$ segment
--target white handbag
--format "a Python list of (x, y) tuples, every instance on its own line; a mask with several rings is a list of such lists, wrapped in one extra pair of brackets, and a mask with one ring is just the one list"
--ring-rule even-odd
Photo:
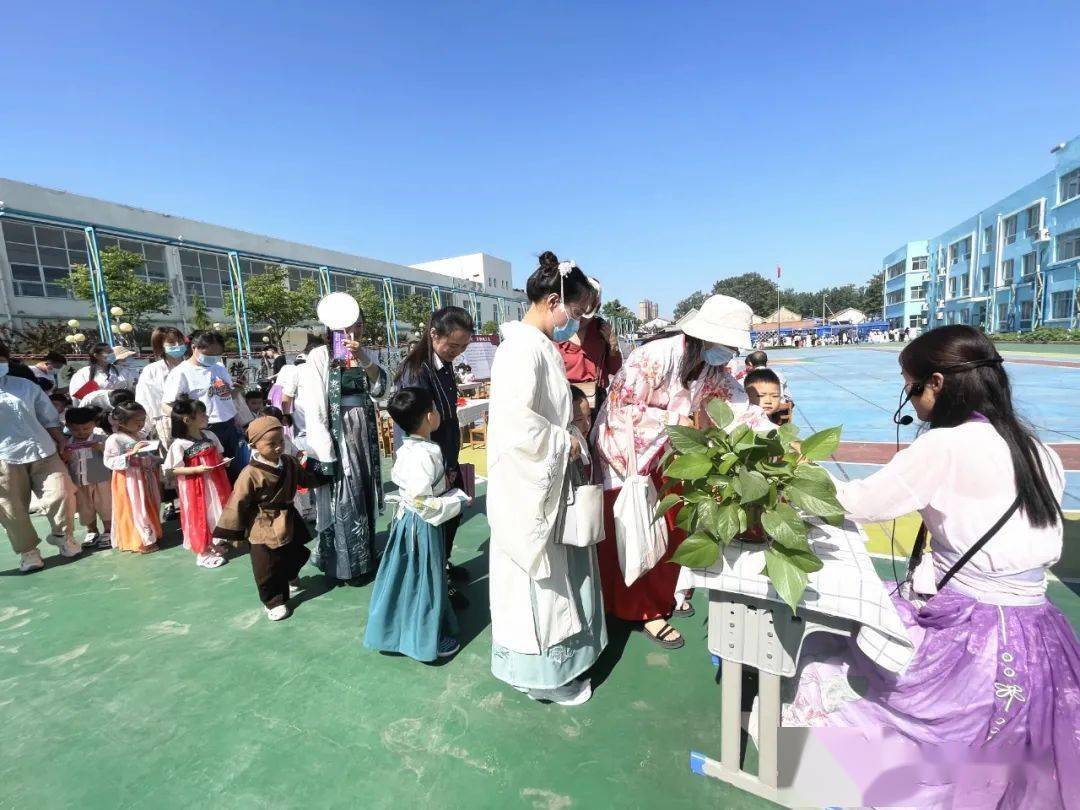
[[(583, 484), (572, 490), (572, 502), (568, 504), (563, 535), (561, 540), (561, 544), (578, 547), (586, 547), (598, 544), (605, 539), (603, 512), (604, 491), (602, 485), (592, 484)], [(589, 452), (586, 440), (576, 428), (572, 427), (571, 432), (578, 438), (584, 454)]]
[(658, 502), (656, 489), (650, 477), (638, 474), (638, 462), (632, 427), (628, 431), (627, 474), (613, 508), (618, 556), (625, 583), (628, 587), (658, 564), (666, 552), (669, 541), (666, 520), (653, 518)]

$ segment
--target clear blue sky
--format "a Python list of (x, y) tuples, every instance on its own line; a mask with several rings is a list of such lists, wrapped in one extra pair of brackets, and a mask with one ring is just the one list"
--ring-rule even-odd
[(1051, 168), (1050, 146), (1080, 134), (1079, 3), (860, 2), (768, 4), (519, 2), (467, 3), (115, 3), (92, 8), (84, 2), (10, 3), (5, 10), (0, 55), (0, 175), (239, 228), (406, 263), (483, 250), (511, 260), (520, 286), (545, 248), (575, 260), (627, 304), (648, 295), (669, 311), (676, 300), (724, 275), (785, 267), (785, 283), (801, 289), (865, 279), (880, 267), (881, 257), (905, 241), (933, 235)]

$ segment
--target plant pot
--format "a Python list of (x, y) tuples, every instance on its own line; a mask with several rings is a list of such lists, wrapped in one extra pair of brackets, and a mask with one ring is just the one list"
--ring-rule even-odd
[(769, 542), (771, 538), (766, 534), (760, 522), (759, 520), (749, 526), (746, 532), (738, 533), (734, 539), (747, 543), (764, 545)]

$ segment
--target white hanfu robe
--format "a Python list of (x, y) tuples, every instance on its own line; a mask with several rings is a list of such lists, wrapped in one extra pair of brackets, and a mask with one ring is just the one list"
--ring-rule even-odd
[[(584, 550), (556, 543), (565, 515), (570, 443), (571, 396), (563, 361), (554, 343), (537, 328), (519, 321), (502, 326), (503, 339), (492, 364), (488, 438), (489, 479), (486, 505), (490, 529), (490, 593), (494, 674), (506, 680), (506, 672), (522, 670), (505, 666), (507, 656), (531, 656), (542, 659), (547, 651), (574, 637), (591, 648), (581, 665), (591, 664), (604, 644), (602, 618), (595, 628), (591, 616), (583, 615), (583, 604), (600, 600), (598, 577), (585, 584), (570, 555)], [(564, 671), (558, 679), (566, 683), (581, 672)], [(595, 590), (588, 600), (581, 599), (582, 584)], [(514, 686), (551, 687), (557, 683), (521, 683)]]

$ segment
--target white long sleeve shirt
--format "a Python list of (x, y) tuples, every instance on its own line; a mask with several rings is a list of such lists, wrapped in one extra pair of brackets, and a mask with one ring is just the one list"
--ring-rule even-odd
[[(1006, 443), (989, 422), (971, 421), (953, 428), (935, 428), (924, 433), (877, 472), (865, 479), (837, 484), (838, 498), (856, 522), (870, 523), (890, 520), (918, 510), (929, 529), (935, 580), (939, 580), (965, 552), (981, 538), (1011, 506), (1017, 496), (1011, 457)], [(998, 604), (1028, 604), (1041, 601), (1046, 590), (1046, 570), (1060, 559), (1064, 531), (1060, 521), (1050, 527), (1034, 528), (1019, 510), (953, 578), (949, 585), (983, 602)], [(1059, 504), (1064, 493), (1065, 477), (1061, 460), (1052, 449), (1040, 444), (1047, 477)]]
[(407, 436), (397, 453), (391, 477), (399, 489), (401, 508), (413, 511), (429, 524), (438, 526), (459, 515), (466, 498), (460, 490), (447, 491), (445, 467), (439, 446), (432, 441), (414, 436)]

